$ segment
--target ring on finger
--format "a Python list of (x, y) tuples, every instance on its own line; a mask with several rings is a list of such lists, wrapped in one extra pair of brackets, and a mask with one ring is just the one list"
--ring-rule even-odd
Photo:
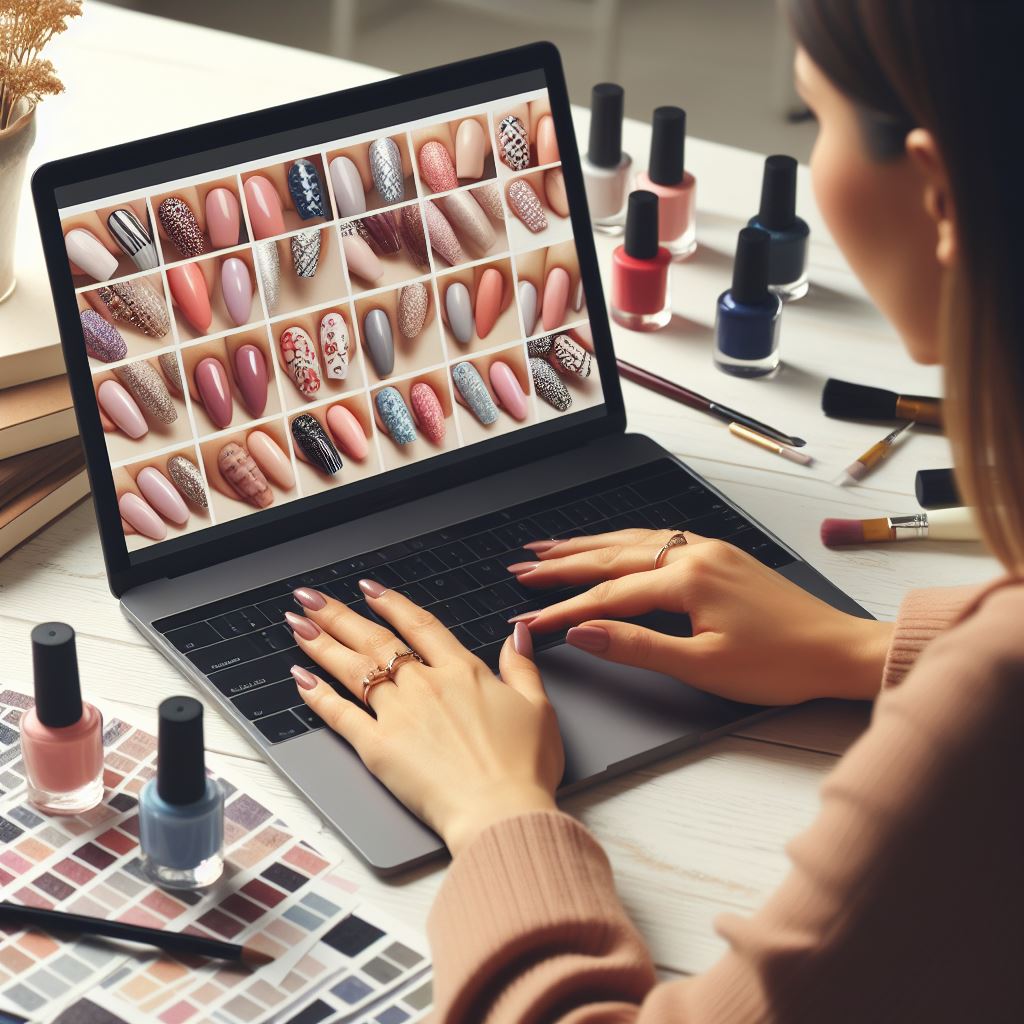
[(659, 549), (654, 560), (654, 568), (658, 569), (663, 566), (665, 557), (670, 549), (687, 544), (687, 540), (684, 534), (680, 533), (674, 533)]
[(410, 648), (400, 651), (396, 651), (384, 666), (379, 666), (372, 670), (363, 680), (363, 690), (362, 697), (363, 703), (369, 706), (369, 695), (373, 688), (383, 682), (396, 682), (395, 674), (400, 666), (408, 661), (415, 661), (421, 664), (423, 660), (419, 654)]

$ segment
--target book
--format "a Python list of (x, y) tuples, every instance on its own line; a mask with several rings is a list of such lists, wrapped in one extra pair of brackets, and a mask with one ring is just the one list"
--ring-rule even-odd
[(78, 432), (69, 387), (65, 374), (55, 376), (10, 387), (0, 391), (0, 460), (77, 436)]
[(0, 461), (0, 510), (41, 480), (74, 462), (81, 464), (81, 446), (77, 437), (33, 450)]
[(81, 452), (76, 457), (68, 460), (22, 491), (11, 501), (0, 506), (0, 558), (74, 505), (89, 493), (89, 483)]

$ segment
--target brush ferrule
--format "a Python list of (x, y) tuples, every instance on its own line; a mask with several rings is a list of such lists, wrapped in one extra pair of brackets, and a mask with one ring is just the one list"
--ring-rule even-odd
[(895, 532), (895, 539), (925, 539), (928, 535), (928, 517), (926, 513), (918, 513), (914, 514), (888, 517), (889, 528)]

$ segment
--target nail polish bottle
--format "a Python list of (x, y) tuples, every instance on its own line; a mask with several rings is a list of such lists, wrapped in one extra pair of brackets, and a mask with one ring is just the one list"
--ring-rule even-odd
[(163, 701), (159, 707), (157, 775), (146, 783), (139, 797), (140, 841), (145, 873), (155, 884), (172, 889), (195, 889), (210, 885), (220, 877), (223, 867), (224, 795), (219, 783), (207, 777), (205, 769), (202, 704), (192, 697), (172, 697)]
[(797, 160), (785, 155), (771, 155), (765, 161), (759, 214), (749, 220), (749, 226), (761, 228), (769, 233), (771, 241), (769, 253), (769, 288), (785, 300), (796, 300), (806, 295), (809, 286), (806, 267), (809, 229), (807, 223), (796, 215)]
[(595, 229), (607, 234), (620, 234), (623, 228), (623, 217), (628, 189), (632, 158), (621, 150), (621, 140), (624, 111), (624, 89), (615, 83), (599, 83), (593, 87), (588, 149), (581, 162), (591, 221)]
[(648, 170), (637, 175), (637, 188), (654, 192), (659, 198), (659, 237), (661, 245), (667, 248), (674, 259), (681, 260), (692, 254), (696, 248), (696, 178), (684, 169), (686, 114), (681, 108), (673, 106), (660, 106), (653, 111), (651, 147)]
[(672, 315), (668, 284), (668, 272), (672, 257), (668, 250), (658, 242), (658, 213), (660, 202), (658, 196), (649, 191), (638, 190), (629, 194), (624, 242), (613, 252), (611, 316), (620, 325), (635, 331), (652, 331), (668, 325)]
[(754, 227), (745, 227), (739, 233), (731, 287), (718, 298), (715, 333), (715, 364), (723, 372), (742, 377), (762, 377), (774, 373), (779, 367), (778, 343), (783, 300), (768, 288), (768, 275), (771, 238), (767, 231)]
[(28, 797), (31, 803), (46, 813), (72, 815), (82, 813), (96, 806), (104, 798), (102, 716), (94, 706), (82, 700), (77, 661), (74, 630), (65, 623), (50, 622), (37, 625), (31, 632), (35, 697), (35, 706), (23, 715), (20, 722), (21, 746), (28, 783)]

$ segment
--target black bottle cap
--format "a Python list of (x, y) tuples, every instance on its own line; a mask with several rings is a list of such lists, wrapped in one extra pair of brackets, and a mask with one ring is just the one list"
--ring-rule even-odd
[(739, 231), (734, 267), (731, 292), (737, 303), (754, 304), (763, 301), (768, 293), (769, 265), (771, 238), (768, 232), (758, 227), (745, 227)]
[(645, 190), (639, 190), (629, 193), (624, 238), (624, 249), (629, 256), (639, 259), (653, 259), (657, 254), (659, 246), (658, 209), (658, 198), (656, 194)]
[(915, 480), (915, 491), (919, 504), (926, 509), (937, 509), (953, 507), (963, 507), (965, 504), (958, 490), (953, 469), (930, 469), (918, 471)]
[(765, 161), (759, 214), (758, 219), (761, 225), (772, 230), (783, 230), (791, 227), (796, 219), (797, 160), (787, 155), (773, 155), (767, 157)]
[(624, 113), (624, 90), (620, 85), (613, 83), (599, 83), (592, 88), (591, 117), (587, 157), (591, 164), (601, 167), (616, 167), (622, 159), (621, 138)]
[(68, 624), (57, 622), (48, 622), (36, 626), (31, 633), (36, 715), (42, 724), (50, 728), (59, 728), (73, 725), (81, 719), (83, 710), (74, 631)]
[(686, 131), (686, 113), (683, 109), (673, 106), (661, 106), (654, 110), (652, 118), (652, 134), (648, 173), (649, 178), (655, 183), (668, 186), (678, 185), (684, 177), (684, 155)]
[(203, 706), (197, 699), (186, 696), (166, 698), (159, 706), (157, 781), (157, 793), (166, 802), (173, 805), (188, 805), (204, 797), (206, 786), (203, 723)]

